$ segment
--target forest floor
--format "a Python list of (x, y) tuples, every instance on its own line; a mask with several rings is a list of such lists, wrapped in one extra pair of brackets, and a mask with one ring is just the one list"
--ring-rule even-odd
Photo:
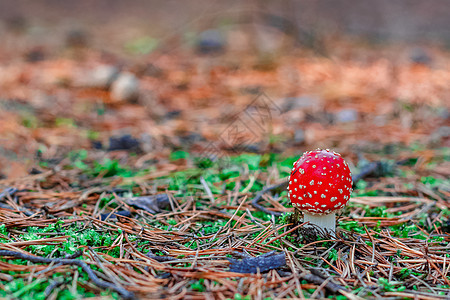
[[(450, 53), (439, 46), (413, 49), (404, 44), (374, 44), (344, 37), (324, 40), (325, 52), (294, 48), (272, 55), (244, 50), (195, 49), (186, 47), (154, 49), (153, 39), (137, 39), (125, 45), (126, 55), (102, 51), (86, 42), (82, 33), (73, 32), (55, 49), (54, 45), (29, 46), (27, 36), (11, 31), (5, 36), (0, 55), (0, 297), (27, 299), (75, 299), (99, 295), (103, 298), (232, 299), (328, 298), (445, 299), (450, 298), (450, 135), (449, 131)], [(349, 164), (355, 179), (351, 201), (337, 218), (337, 239), (314, 238), (305, 232), (301, 220), (291, 220), (293, 210), (284, 187), (262, 194), (259, 210), (251, 202), (263, 188), (282, 183), (289, 175), (292, 165), (304, 151), (326, 147), (340, 153)]]

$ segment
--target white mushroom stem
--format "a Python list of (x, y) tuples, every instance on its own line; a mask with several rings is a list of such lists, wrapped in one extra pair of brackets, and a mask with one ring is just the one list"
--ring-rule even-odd
[(330, 233), (331, 235), (335, 236), (336, 224), (336, 216), (335, 212), (333, 212), (329, 214), (323, 215), (319, 215), (317, 214), (313, 215), (307, 212), (303, 211), (304, 218), (304, 222), (308, 222), (311, 224), (315, 225), (321, 229), (326, 231)]

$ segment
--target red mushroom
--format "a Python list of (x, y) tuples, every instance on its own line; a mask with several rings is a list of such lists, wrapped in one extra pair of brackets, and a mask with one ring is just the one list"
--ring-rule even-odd
[(335, 233), (335, 214), (345, 206), (349, 200), (352, 190), (352, 180), (350, 170), (347, 164), (339, 154), (333, 151), (317, 149), (317, 150), (304, 153), (295, 164), (290, 175), (288, 190), (289, 190), (289, 197), (293, 206), (303, 212), (305, 220), (327, 232)]

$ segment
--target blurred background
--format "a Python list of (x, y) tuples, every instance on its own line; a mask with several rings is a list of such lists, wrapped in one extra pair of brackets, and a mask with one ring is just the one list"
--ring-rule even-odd
[(132, 152), (141, 155), (135, 167), (164, 162), (175, 152), (200, 156), (217, 157), (247, 152), (258, 153), (272, 152), (291, 155), (319, 147), (336, 149), (351, 159), (359, 152), (407, 148), (437, 149), (450, 146), (449, 97), (450, 93), (450, 6), (446, 0), (426, 1), (346, 1), (190, 1), (98, 0), (60, 1), (56, 0), (18, 1), (0, 0), (0, 177), (11, 179), (39, 171), (39, 166), (55, 165), (72, 150), (85, 149), (104, 153), (126, 161)]

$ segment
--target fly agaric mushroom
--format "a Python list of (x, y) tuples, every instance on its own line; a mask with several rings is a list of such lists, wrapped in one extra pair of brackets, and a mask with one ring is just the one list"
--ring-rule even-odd
[(339, 154), (333, 151), (317, 149), (317, 150), (304, 153), (294, 165), (289, 180), (289, 197), (293, 206), (304, 213), (304, 221), (317, 226), (326, 232), (335, 233), (335, 214), (345, 206), (350, 198), (352, 190), (352, 180), (350, 170), (347, 164)]

